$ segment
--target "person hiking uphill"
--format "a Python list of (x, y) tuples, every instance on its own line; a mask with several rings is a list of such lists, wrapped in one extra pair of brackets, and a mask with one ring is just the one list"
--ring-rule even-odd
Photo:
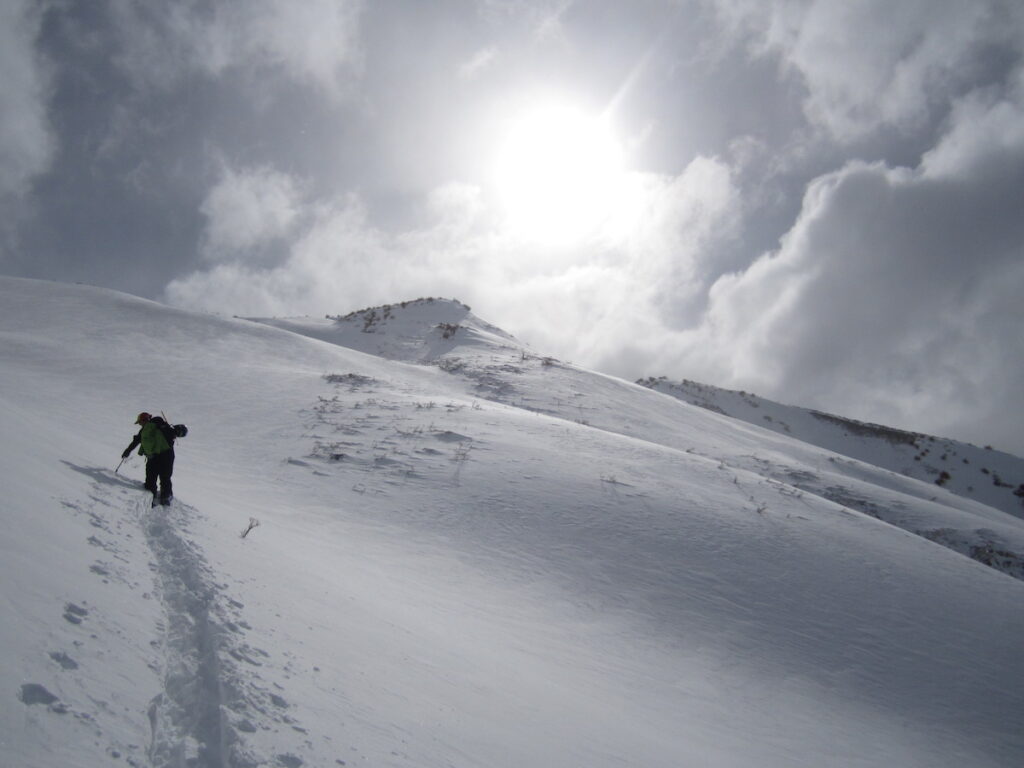
[[(140, 454), (146, 457), (145, 481), (144, 487), (153, 494), (153, 504), (169, 505), (172, 497), (172, 484), (171, 479), (174, 461), (173, 438), (168, 439), (163, 428), (167, 422), (159, 416), (155, 417), (145, 411), (138, 415), (136, 422), (141, 428), (123, 453), (121, 458), (127, 458), (135, 446), (140, 446)], [(157, 485), (159, 479), (159, 498)], [(173, 428), (169, 434), (174, 435)]]

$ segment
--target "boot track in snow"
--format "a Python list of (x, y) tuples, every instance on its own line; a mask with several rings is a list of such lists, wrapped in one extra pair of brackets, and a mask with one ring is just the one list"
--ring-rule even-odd
[(170, 506), (152, 506), (140, 501), (137, 511), (153, 561), (154, 580), (165, 612), (163, 690), (152, 699), (148, 710), (151, 732), (149, 759), (154, 768), (252, 768), (266, 762), (250, 749), (241, 733), (255, 732), (262, 721), (283, 719), (270, 710), (279, 708), (280, 697), (270, 694), (257, 683), (258, 675), (241, 673), (234, 661), (260, 665), (254, 657), (267, 655), (239, 641), (236, 633), (248, 625), (236, 615), (243, 606), (222, 593), (199, 547), (185, 536), (197, 511), (175, 500)]
[[(145, 708), (138, 712), (140, 735), (147, 734), (146, 764), (154, 768), (254, 768), (274, 762), (301, 765), (301, 746), (289, 742), (290, 752), (269, 756), (256, 742), (259, 734), (271, 734), (274, 746), (287, 742), (277, 731), (283, 726), (309, 739), (284, 698), (263, 679), (263, 667), (273, 667), (271, 654), (246, 642), (246, 634), (254, 630), (244, 618), (242, 602), (232, 599), (190, 533), (204, 513), (176, 499), (168, 506), (151, 506), (149, 493), (141, 494), (135, 484), (104, 469), (70, 466), (93, 480), (88, 501), (74, 500), (64, 505), (73, 512), (90, 515), (89, 523), (105, 533), (106, 542), (92, 536), (88, 542), (116, 554), (127, 564), (128, 558), (148, 560), (152, 587), (142, 598), (157, 597), (160, 609), (151, 646), (157, 655), (146, 664), (157, 674), (159, 687)], [(90, 510), (95, 502), (122, 515), (128, 527), (111, 526), (104, 517)], [(79, 625), (88, 611), (71, 604), (65, 620)], [(35, 703), (38, 684), (28, 683), (25, 697)], [(120, 752), (136, 748), (127, 744), (112, 744), (111, 751)], [(80, 711), (82, 721), (94, 722), (97, 713)], [(92, 572), (109, 575), (115, 568), (106, 565)], [(87, 691), (87, 698), (102, 703), (98, 691)], [(56, 702), (62, 712), (78, 710), (61, 702)], [(142, 542), (132, 536), (133, 529), (142, 532)], [(50, 655), (56, 661), (66, 654)]]
[(224, 631), (217, 619), (217, 589), (213, 584), (208, 566), (195, 545), (185, 540), (178, 531), (186, 526), (190, 510), (176, 502), (170, 507), (140, 505), (141, 523), (154, 560), (155, 577), (166, 613), (164, 690), (153, 699), (148, 712), (152, 731), (150, 759), (154, 766), (178, 766), (193, 765), (216, 768), (238, 765), (231, 757), (231, 746), (238, 739), (223, 713), (224, 693), (219, 648)]

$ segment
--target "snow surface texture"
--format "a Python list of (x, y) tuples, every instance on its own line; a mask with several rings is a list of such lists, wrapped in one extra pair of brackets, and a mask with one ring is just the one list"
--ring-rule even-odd
[[(1023, 584), (1005, 562), (982, 563), (959, 551), (981, 531), (1008, 554), (1024, 551), (1021, 518), (930, 482), (890, 471), (885, 456), (846, 456), (646, 389), (535, 355), (455, 302), (419, 301), (333, 319), (252, 322), (195, 315), (99, 289), (0, 278), (0, 401), (4, 620), (1, 624), (0, 755), (11, 766), (699, 766), (1006, 766), (1024, 764)], [(137, 457), (113, 472), (139, 410), (162, 411), (191, 430), (179, 444), (172, 507), (150, 508)]]
[[(832, 462), (842, 462), (846, 456), (902, 475), (930, 482), (967, 499), (975, 500), (1024, 519), (1024, 460), (1009, 454), (957, 441), (865, 423), (809, 409), (779, 404), (749, 393), (723, 389), (686, 380), (676, 383), (663, 378), (641, 379), (640, 384), (704, 408), (739, 419), (835, 452)], [(878, 505), (874, 499), (864, 498), (845, 485), (822, 484), (820, 477), (795, 474), (787, 479), (796, 487), (808, 490), (894, 524), (960, 552), (1019, 579), (1024, 579), (1024, 548), (1015, 529), (972, 528), (978, 519), (972, 516), (907, 516), (898, 499), (887, 505)]]
[(908, 476), (934, 483), (956, 493), (1024, 518), (1024, 460), (1006, 453), (953, 440), (861, 422), (813, 410), (780, 404), (746, 392), (723, 389), (687, 380), (672, 382), (663, 377), (646, 379), (636, 382), (685, 401), (798, 439)]

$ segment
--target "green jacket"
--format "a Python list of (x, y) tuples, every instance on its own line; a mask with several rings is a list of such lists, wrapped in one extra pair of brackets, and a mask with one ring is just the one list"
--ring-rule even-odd
[(163, 452), (170, 449), (171, 447), (158, 426), (153, 421), (149, 421), (142, 428), (133, 440), (126, 453), (137, 445), (141, 445), (140, 454), (149, 457)]

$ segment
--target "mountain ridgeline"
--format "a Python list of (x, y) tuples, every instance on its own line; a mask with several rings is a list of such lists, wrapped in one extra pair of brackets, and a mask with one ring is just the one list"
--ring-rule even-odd
[(665, 377), (639, 379), (638, 384), (689, 403), (900, 474), (934, 484), (958, 495), (978, 501), (1024, 519), (1024, 459), (988, 447), (980, 448), (968, 443), (855, 420), (815, 410), (780, 404), (747, 392), (724, 389), (688, 380), (671, 381)]
[[(953, 495), (1024, 520), (1024, 460), (1002, 452), (948, 439), (857, 421), (819, 411), (776, 403), (749, 393), (733, 391), (691, 381), (673, 382), (664, 377), (637, 380), (639, 386), (805, 445), (826, 449), (826, 461), (835, 468), (851, 467), (841, 474), (860, 475), (860, 463), (882, 471), (871, 472), (872, 482), (893, 487), (887, 500), (862, 491), (825, 473), (782, 467), (759, 457), (756, 448), (736, 461), (793, 487), (796, 491), (810, 493), (909, 531), (1016, 578), (1024, 580), (1024, 539), (999, 526), (953, 519), (942, 524), (908, 515), (902, 493), (941, 505)], [(435, 366), (464, 380), (478, 397), (572, 420), (577, 423), (641, 437), (650, 430), (625, 426), (611, 414), (600, 414), (578, 404), (583, 379), (609, 386), (610, 378), (531, 351), (511, 335), (473, 315), (469, 306), (455, 299), (422, 298), (322, 318), (258, 319), (266, 324), (385, 358)], [(630, 396), (622, 383), (621, 400), (612, 404), (625, 412)], [(535, 371), (549, 371), (543, 383), (532, 379)], [(891, 474), (917, 482), (909, 484), (885, 476)], [(487, 356), (465, 354), (473, 349), (485, 351)], [(556, 368), (566, 375), (553, 375)]]

